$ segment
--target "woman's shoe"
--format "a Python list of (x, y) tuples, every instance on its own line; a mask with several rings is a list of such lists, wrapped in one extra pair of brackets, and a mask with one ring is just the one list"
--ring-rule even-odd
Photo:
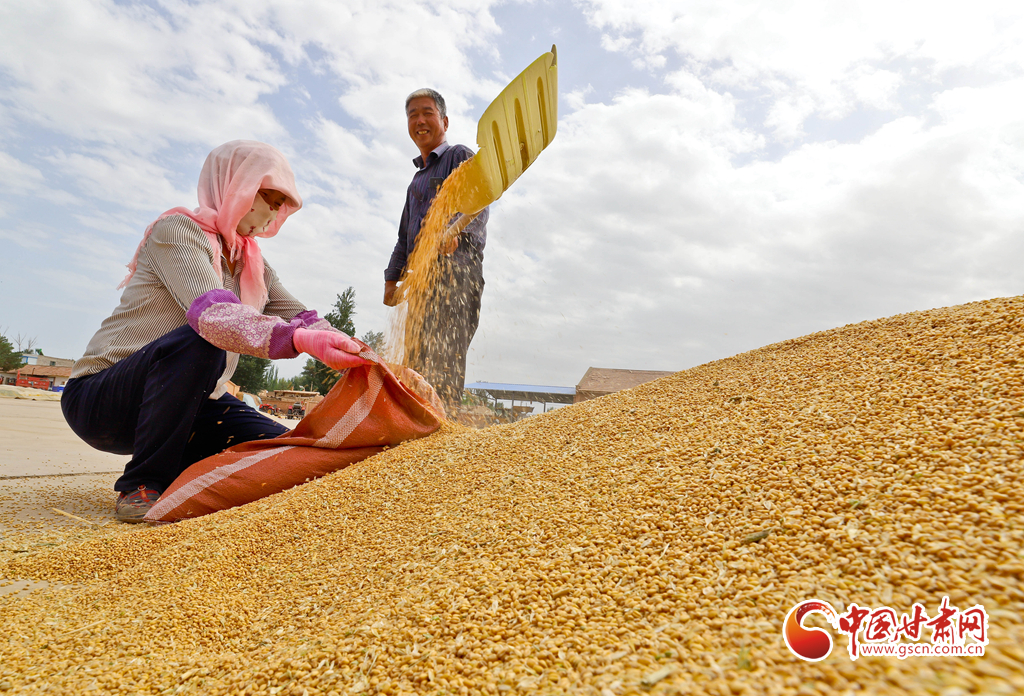
[(120, 492), (117, 500), (115, 516), (119, 521), (127, 523), (142, 523), (147, 513), (160, 497), (160, 492), (141, 485), (135, 491), (125, 492)]

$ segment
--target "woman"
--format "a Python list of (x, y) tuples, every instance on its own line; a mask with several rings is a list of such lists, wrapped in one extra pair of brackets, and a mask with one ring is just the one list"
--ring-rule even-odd
[(119, 307), (105, 320), (74, 367), (60, 402), (67, 422), (80, 437), (97, 450), (133, 455), (114, 487), (119, 493), (115, 515), (123, 522), (139, 522), (173, 480), (191, 464), (241, 442), (275, 437), (289, 430), (226, 393), (225, 385), (235, 370), (239, 353), (274, 359), (295, 357), (302, 351), (338, 370), (362, 364), (359, 344), (334, 329), (285, 290), (271, 267), (264, 262), (255, 237), (273, 237), (288, 217), (302, 206), (291, 170), (283, 155), (272, 146), (252, 141), (233, 141), (211, 151), (201, 171), (198, 189), (199, 209), (174, 208), (163, 213), (146, 231), (130, 265)]

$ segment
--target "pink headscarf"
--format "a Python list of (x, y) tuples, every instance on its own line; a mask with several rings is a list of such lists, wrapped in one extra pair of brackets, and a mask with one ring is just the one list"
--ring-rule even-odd
[(221, 276), (220, 258), (223, 244), (228, 249), (231, 262), (242, 259), (243, 267), (240, 279), (240, 298), (243, 303), (262, 311), (267, 301), (262, 254), (255, 239), (237, 234), (236, 225), (250, 210), (259, 189), (271, 189), (286, 195), (290, 199), (281, 205), (276, 218), (259, 237), (273, 237), (287, 218), (303, 205), (296, 190), (293, 173), (284, 156), (272, 146), (254, 141), (237, 140), (221, 145), (209, 154), (203, 166), (198, 183), (199, 207), (193, 211), (183, 207), (173, 208), (162, 213), (146, 230), (132, 260), (128, 265), (129, 272), (117, 289), (127, 286), (137, 267), (138, 257), (157, 221), (172, 215), (184, 215), (196, 222), (206, 233), (214, 252), (214, 270)]

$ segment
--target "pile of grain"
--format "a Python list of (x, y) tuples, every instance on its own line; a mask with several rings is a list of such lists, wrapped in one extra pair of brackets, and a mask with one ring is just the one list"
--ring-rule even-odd
[[(0, 685), (21, 693), (269, 693), (273, 694), (416, 693), (754, 694), (771, 693), (1018, 693), (1024, 690), (1024, 533), (1021, 528), (1024, 403), (1022, 299), (1012, 297), (847, 326), (718, 361), (624, 392), (509, 425), (474, 432), (448, 426), (435, 436), (390, 450), (348, 470), (239, 509), (163, 528), (99, 531), (89, 541), (44, 548), (0, 567), (0, 576), (46, 579), (76, 586), (0, 602)], [(823, 663), (802, 663), (788, 652), (779, 633), (783, 617), (796, 602), (809, 598), (907, 610), (917, 600), (932, 614), (944, 594), (962, 608), (981, 602), (991, 616), (990, 645), (982, 658), (848, 658), (843, 637)]]
[(0, 398), (6, 398), (25, 399), (41, 401), (59, 401), (61, 396), (59, 393), (52, 392), (29, 387), (20, 387), (8, 385), (0, 385)]

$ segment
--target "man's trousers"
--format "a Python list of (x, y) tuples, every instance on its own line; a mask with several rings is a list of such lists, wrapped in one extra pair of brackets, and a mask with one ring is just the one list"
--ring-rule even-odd
[(482, 272), (482, 256), (473, 250), (469, 262), (453, 261), (452, 257), (441, 257), (438, 280), (424, 309), (418, 341), (410, 340), (409, 327), (407, 323), (406, 364), (421, 374), (436, 390), (450, 416), (462, 402), (468, 349), (478, 327), (484, 283)]

